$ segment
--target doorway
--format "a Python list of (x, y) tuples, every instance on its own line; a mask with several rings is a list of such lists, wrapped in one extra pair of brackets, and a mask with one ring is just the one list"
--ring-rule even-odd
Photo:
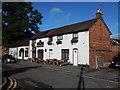
[(73, 50), (73, 64), (74, 66), (78, 66), (78, 50), (79, 49), (75, 48)]
[(19, 52), (19, 56), (23, 58), (21, 59), (24, 59), (24, 48), (21, 48)]
[(41, 49), (39, 50), (38, 51), (38, 59), (39, 57), (42, 61), (43, 57), (44, 53), (43, 55), (44, 51)]

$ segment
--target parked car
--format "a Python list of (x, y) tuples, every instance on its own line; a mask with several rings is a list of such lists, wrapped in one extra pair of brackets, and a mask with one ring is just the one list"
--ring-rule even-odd
[(11, 55), (5, 54), (6, 55), (2, 55), (2, 57), (0, 59), (2, 62), (3, 63), (17, 63), (17, 59), (15, 59), (15, 57)]
[(120, 53), (116, 56), (115, 56), (109, 67), (110, 67), (117, 68), (115, 67), (120, 68)]

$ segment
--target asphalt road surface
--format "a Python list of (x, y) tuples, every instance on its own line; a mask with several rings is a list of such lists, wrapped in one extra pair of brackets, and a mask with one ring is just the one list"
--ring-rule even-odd
[[(9, 76), (13, 76), (17, 81), (17, 87), (15, 88), (21, 88), (33, 89), (31, 90), (38, 88), (49, 88), (51, 90), (58, 88), (66, 88), (70, 89), (73, 88), (77, 90), (78, 87), (80, 87), (80, 78), (78, 76), (80, 73), (80, 71), (76, 71), (76, 73), (73, 73), (69, 71), (61, 70), (55, 68), (62, 68), (59, 66), (43, 64), (32, 62), (25, 61), (21, 61), (17, 63), (12, 63), (4, 64), (2, 65), (3, 75)], [(112, 90), (114, 88), (118, 89), (119, 87), (119, 82), (113, 81), (102, 79), (91, 77), (87, 76), (87, 73), (85, 77), (83, 73), (82, 86), (82, 87), (87, 88), (108, 88)], [(61, 66), (63, 67), (66, 67), (67, 69), (67, 66)], [(78, 68), (81, 68), (79, 65)], [(83, 83), (83, 80), (84, 82), (84, 86)], [(101, 74), (103, 74), (102, 72)], [(72, 67), (71, 68), (72, 70)]]

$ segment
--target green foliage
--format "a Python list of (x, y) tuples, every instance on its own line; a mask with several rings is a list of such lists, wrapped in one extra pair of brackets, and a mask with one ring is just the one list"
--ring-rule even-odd
[(62, 41), (61, 40), (57, 40), (56, 43), (58, 44), (62, 44)]
[(71, 43), (77, 43), (78, 41), (78, 39), (77, 38), (73, 38), (71, 41)]
[(89, 67), (90, 66), (86, 63), (85, 67)]
[(50, 41), (47, 42), (48, 45), (52, 45), (52, 42)]
[(30, 35), (32, 32), (37, 33), (39, 32), (39, 27), (37, 26), (42, 24), (42, 23), (41, 19), (43, 18), (41, 14), (38, 10), (34, 9), (33, 10), (32, 3), (30, 2), (3, 2), (2, 5), (2, 29), (3, 33), (2, 31), (3, 42), (3, 46), (8, 47), (9, 47), (9, 45), (18, 40), (21, 39), (26, 36), (26, 37)]
[(33, 48), (35, 45), (35, 43), (33, 41), (32, 44)]

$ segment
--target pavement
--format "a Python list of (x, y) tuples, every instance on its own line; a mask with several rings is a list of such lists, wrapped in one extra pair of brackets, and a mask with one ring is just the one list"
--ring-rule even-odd
[[(34, 62), (24, 61), (25, 60), (21, 61), (17, 64), (7, 64), (4, 68), (4, 71), (6, 71), (16, 79), (18, 83), (18, 87), (17, 88), (27, 87), (28, 88), (36, 87), (39, 88), (43, 87), (47, 87), (52, 88), (50, 87), (57, 88), (77, 88), (79, 84), (78, 83), (80, 80), (78, 76), (79, 75), (80, 75), (81, 70), (81, 66), (71, 66), (73, 65), (60, 66), (48, 64), (36, 63)], [(94, 69), (87, 67), (83, 67), (83, 76), (85, 83), (85, 87), (88, 88), (118, 88), (120, 86), (119, 81), (120, 83), (119, 74), (119, 70), (110, 68)], [(8, 69), (5, 70), (5, 68), (6, 68)]]
[[(103, 79), (111, 81), (120, 82), (120, 76), (119, 78), (120, 74), (120, 70), (119, 69), (115, 69), (107, 67), (98, 69), (95, 69), (87, 67), (83, 67), (83, 71), (83, 76), (96, 78)], [(60, 66), (48, 64), (44, 64), (36, 63), (42, 65), (44, 67), (52, 70), (52, 69), (56, 71), (66, 72), (69, 73), (73, 74), (80, 75), (81, 69), (82, 67), (80, 66), (76, 66), (70, 65)], [(37, 64), (34, 62), (29, 62), (32, 63)]]

